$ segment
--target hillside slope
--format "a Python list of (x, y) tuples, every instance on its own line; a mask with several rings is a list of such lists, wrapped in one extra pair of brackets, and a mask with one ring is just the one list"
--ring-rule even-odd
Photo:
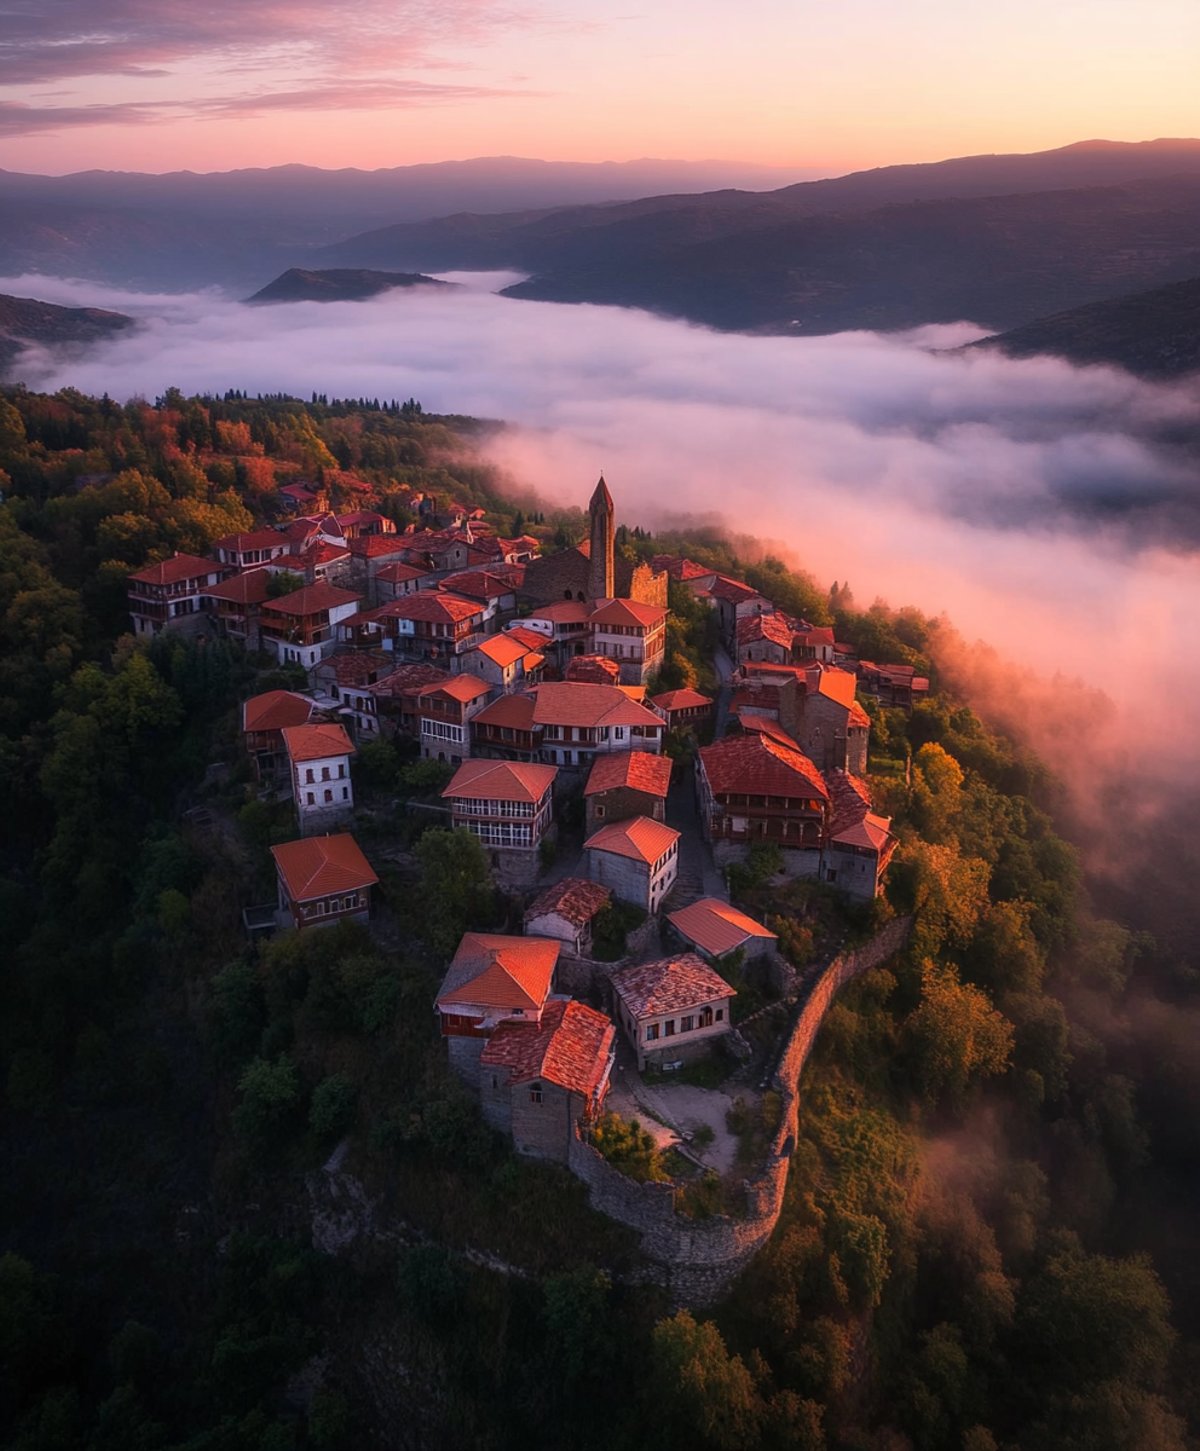
[(14, 361), (26, 345), (31, 344), (54, 349), (90, 344), (133, 326), (133, 320), (126, 315), (94, 308), (68, 308), (31, 299), (0, 294), (0, 378), (6, 376)]
[(365, 300), (393, 289), (423, 286), (446, 288), (455, 285), (418, 273), (402, 273), (382, 272), (365, 269), (343, 269), (311, 270), (292, 267), (245, 301), (250, 305), (258, 305), (305, 301), (331, 302)]

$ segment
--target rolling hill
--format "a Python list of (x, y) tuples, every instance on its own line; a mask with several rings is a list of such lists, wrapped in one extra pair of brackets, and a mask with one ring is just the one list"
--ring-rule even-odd
[(447, 288), (455, 285), (418, 273), (379, 272), (367, 269), (332, 269), (321, 271), (291, 268), (246, 300), (248, 305), (275, 304), (302, 301), (332, 302), (337, 301), (362, 301), (394, 289), (422, 286)]
[(134, 320), (123, 314), (92, 308), (68, 308), (31, 299), (0, 294), (0, 379), (11, 374), (13, 363), (27, 345), (32, 344), (57, 351), (83, 347), (134, 326)]

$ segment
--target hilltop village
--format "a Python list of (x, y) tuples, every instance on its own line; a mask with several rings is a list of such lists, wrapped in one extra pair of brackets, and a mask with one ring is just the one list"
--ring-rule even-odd
[[(255, 695), (242, 705), (242, 737), (263, 799), (292, 801), (295, 838), (273, 844), (277, 900), (245, 906), (245, 928), (252, 936), (373, 920), (379, 866), (356, 837), (356, 758), (382, 741), (446, 771), (437, 799), (420, 804), (433, 823), (469, 833), (482, 846), (494, 883), (523, 904), (523, 933), (463, 935), (432, 1003), (452, 1067), (477, 1094), (483, 1115), (523, 1153), (576, 1165), (576, 1144), (614, 1125), (646, 1122), (660, 1147), (682, 1149), (686, 1168), (728, 1168), (727, 1099), (693, 1094), (675, 1110), (668, 1090), (647, 1088), (689, 1076), (711, 1086), (756, 1056), (734, 1004), (795, 989), (795, 923), (773, 914), (774, 927), (730, 903), (730, 881), (773, 883), (784, 901), (788, 882), (815, 882), (853, 908), (877, 899), (897, 845), (889, 818), (874, 811), (866, 779), (872, 723), (860, 696), (909, 710), (929, 689), (911, 666), (859, 659), (854, 644), (788, 613), (752, 585), (675, 554), (634, 561), (618, 550), (615, 500), (602, 477), (589, 498), (587, 537), (548, 552), (536, 536), (500, 537), (485, 521), (485, 510), (414, 498), (420, 521), (403, 529), (373, 509), (333, 513), (322, 488), (292, 483), (279, 492), (285, 521), (216, 539), (209, 558), (179, 553), (128, 577), (129, 612), (137, 637), (173, 632), (223, 636), (272, 658), (297, 684)], [(702, 611), (710, 690), (662, 687), (674, 590)]]

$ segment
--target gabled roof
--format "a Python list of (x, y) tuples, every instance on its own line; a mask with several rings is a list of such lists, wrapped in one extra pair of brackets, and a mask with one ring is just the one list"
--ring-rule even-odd
[(533, 901), (524, 914), (524, 921), (528, 923), (538, 917), (553, 914), (559, 916), (576, 927), (580, 927), (593, 919), (612, 899), (612, 889), (582, 878), (568, 877), (548, 887)]
[(781, 612), (754, 615), (740, 620), (737, 625), (737, 646), (745, 647), (761, 639), (774, 644), (789, 653), (792, 649), (795, 632), (791, 623)]
[(513, 1085), (541, 1080), (590, 1099), (603, 1081), (609, 1066), (616, 1028), (606, 1016), (576, 1000), (558, 999), (548, 1002), (539, 1024), (503, 1023), (492, 1033), (481, 1055), (480, 1063), (489, 1068), (506, 1068)]
[(862, 706), (856, 700), (850, 707), (848, 726), (870, 728), (870, 717)]
[(473, 723), (495, 727), (507, 728), (532, 733), (535, 729), (534, 710), (535, 702), (532, 694), (513, 694), (503, 696), (483, 708), (473, 719)]
[(642, 816), (604, 826), (584, 842), (585, 850), (605, 851), (652, 866), (661, 859), (680, 838), (681, 833), (665, 824)]
[(691, 580), (717, 576), (717, 572), (714, 568), (706, 567), (685, 557), (661, 554), (653, 556), (651, 566), (654, 571), (664, 571), (673, 579), (679, 582), (686, 582)]
[(409, 536), (392, 533), (386, 533), (379, 535), (363, 535), (347, 541), (347, 547), (353, 555), (365, 558), (372, 558), (402, 555), (413, 547)]
[(891, 818), (882, 817), (870, 811), (870, 792), (866, 782), (846, 771), (834, 770), (825, 773), (832, 805), (832, 818), (830, 828), (830, 841), (883, 853), (894, 839), (890, 830)]
[(673, 762), (667, 757), (643, 751), (603, 753), (595, 758), (583, 795), (588, 796), (623, 787), (642, 792), (665, 800), (669, 789)]
[(653, 606), (627, 599), (616, 598), (599, 603), (588, 618), (591, 626), (619, 626), (649, 629), (661, 624), (666, 618), (668, 612), (665, 607)]
[(230, 552), (239, 552), (269, 548), (287, 548), (288, 541), (282, 532), (270, 527), (266, 527), (253, 531), (236, 533), (217, 539), (212, 547)]
[(211, 598), (239, 604), (260, 604), (267, 601), (272, 573), (269, 569), (251, 569), (223, 581), (204, 588), (204, 593)]
[(504, 635), (531, 649), (541, 650), (545, 647), (547, 637), (541, 632), (535, 631), (514, 623), (504, 631)]
[(738, 709), (734, 713), (743, 731), (755, 732), (774, 740), (795, 751), (801, 751), (800, 745), (777, 719), (749, 710)]
[(715, 898), (703, 898), (669, 914), (668, 919), (683, 936), (712, 957), (720, 957), (738, 949), (750, 938), (777, 940), (777, 935), (728, 903)]
[(443, 799), (464, 798), (538, 804), (552, 786), (557, 774), (557, 768), (552, 766), (485, 760), (464, 761), (441, 794)]
[(548, 621), (555, 625), (576, 624), (585, 624), (592, 614), (592, 607), (587, 601), (559, 600), (547, 605), (536, 607), (530, 611), (528, 618)]
[(188, 554), (176, 553), (170, 558), (132, 573), (127, 577), (133, 581), (157, 585), (170, 585), (214, 573), (220, 575), (226, 567), (213, 560)]
[(761, 795), (807, 799), (828, 799), (828, 791), (814, 763), (799, 750), (759, 733), (730, 737), (698, 751), (702, 767), (713, 793)]
[(325, 580), (264, 603), (263, 610), (297, 616), (315, 615), (342, 605), (357, 603), (362, 597), (356, 592), (339, 588)]
[(408, 693), (416, 693), (429, 685), (446, 681), (452, 678), (448, 672), (438, 667), (425, 663), (402, 664), (389, 675), (369, 686), (368, 690), (377, 697), (394, 697)]
[(796, 632), (797, 641), (810, 645), (828, 645), (832, 648), (835, 644), (833, 627), (820, 627), (808, 625), (801, 625)]
[(420, 590), (385, 607), (387, 615), (392, 618), (441, 623), (457, 623), (483, 613), (484, 606), (480, 602), (438, 590)]
[(557, 939), (467, 933), (463, 937), (447, 971), (437, 998), (437, 1007), (444, 1012), (457, 1006), (491, 1007), (507, 1011), (517, 1008), (537, 1012), (545, 1005), (561, 947)]
[(472, 674), (463, 672), (439, 683), (429, 685), (422, 691), (422, 695), (441, 693), (446, 695), (462, 704), (466, 704), (482, 695), (490, 693), (491, 687), (484, 681)]
[(393, 532), (395, 525), (383, 515), (375, 511), (361, 509), (348, 513), (336, 515), (337, 523), (344, 528), (356, 525), (369, 524), (381, 524), (387, 532)]
[(691, 688), (682, 688), (663, 693), (652, 698), (650, 703), (661, 710), (669, 712), (713, 706), (713, 699)]
[(366, 686), (382, 671), (389, 675), (397, 665), (395, 656), (390, 652), (369, 650), (341, 650), (319, 662), (314, 672), (323, 676), (331, 674), (338, 684)]
[[(376, 573), (376, 580), (385, 583), (399, 584), (422, 578), (429, 577), (430, 573), (427, 567), (420, 567), (401, 561), (395, 561), (382, 566)], [(369, 538), (379, 538), (383, 536), (365, 536)]]
[(514, 590), (512, 583), (507, 579), (486, 570), (477, 569), (458, 572), (441, 580), (438, 585), (439, 589), (460, 593), (470, 598), (486, 601), (499, 598), (506, 594), (512, 594)]
[(474, 648), (502, 669), (531, 654), (530, 648), (508, 635), (500, 634), (488, 638)]
[(807, 690), (809, 694), (819, 694), (834, 701), (848, 710), (854, 706), (857, 682), (854, 674), (836, 667), (826, 666), (817, 671), (810, 668), (807, 678)]
[(314, 708), (312, 701), (296, 693), (283, 690), (274, 690), (251, 698), (244, 702), (242, 713), (242, 729), (246, 732), (272, 731), (307, 724)]
[(353, 837), (347, 833), (336, 835), (311, 837), (270, 847), (289, 899), (298, 902), (376, 885), (378, 879)]
[(679, 956), (627, 967), (613, 974), (611, 980), (613, 988), (635, 1019), (694, 1008), (737, 995), (735, 990), (696, 954), (688, 953)]
[(284, 728), (281, 733), (288, 756), (293, 763), (324, 758), (355, 754), (355, 748), (344, 727), (339, 724), (303, 724)]
[(627, 696), (618, 687), (578, 682), (550, 682), (537, 688), (534, 718), (537, 723), (583, 727), (640, 726), (660, 730), (664, 727), (661, 718)]
[(744, 602), (754, 598), (766, 598), (748, 585), (723, 575), (718, 575), (709, 592), (716, 598), (735, 603)]

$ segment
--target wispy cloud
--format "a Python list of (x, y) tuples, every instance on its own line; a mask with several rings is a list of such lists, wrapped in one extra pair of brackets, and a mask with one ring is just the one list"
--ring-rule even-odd
[[(185, 116), (216, 118), (243, 117), (288, 110), (395, 109), (524, 93), (470, 82), (428, 81), (426, 73), (452, 69), (466, 72), (469, 52), (508, 32), (544, 23), (538, 8), (494, 5), (483, 0), (364, 0), (352, 7), (329, 5), (326, 0), (287, 0), (283, 3), (177, 0), (162, 6), (139, 0), (35, 4), (29, 0), (9, 0), (0, 27), (0, 87), (26, 95), (3, 106), (0, 133), (11, 136), (91, 125), (140, 125)], [(38, 105), (30, 88), (50, 83), (75, 82), (74, 105)], [(119, 101), (91, 97), (90, 86), (113, 78), (149, 88)], [(264, 72), (269, 81), (251, 92), (228, 88), (229, 78)], [(179, 74), (183, 94), (164, 99), (160, 81)]]

